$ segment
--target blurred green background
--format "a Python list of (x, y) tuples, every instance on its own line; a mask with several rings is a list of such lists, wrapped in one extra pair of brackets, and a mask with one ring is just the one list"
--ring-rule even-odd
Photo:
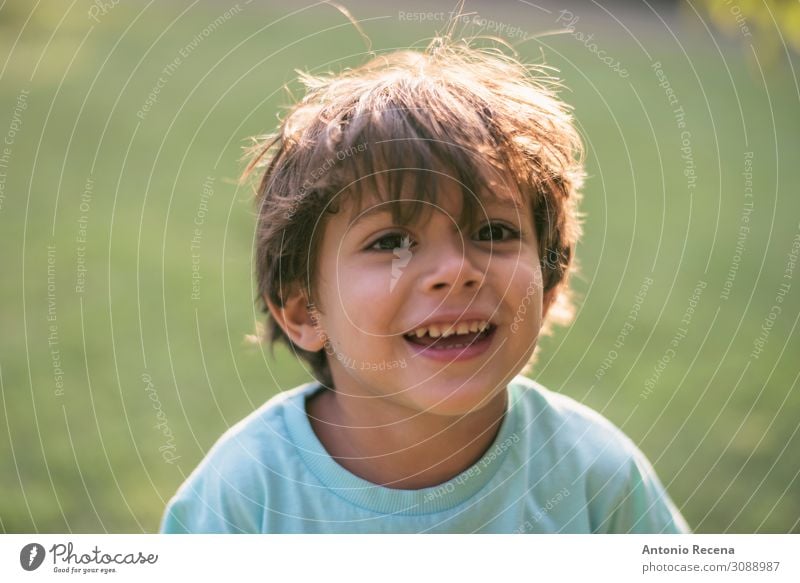
[[(261, 316), (254, 310), (251, 254), (254, 222), (249, 189), (236, 185), (245, 138), (272, 130), (296, 68), (324, 71), (364, 62), (365, 40), (340, 12), (327, 5), (242, 2), (5, 2), (0, 9), (0, 202), (0, 245), (5, 266), (0, 285), (0, 489), (0, 528), (4, 532), (155, 532), (166, 501), (222, 432), (277, 392), (311, 378), (285, 350), (270, 358), (267, 351), (244, 340)], [(800, 457), (798, 453), (800, 271), (794, 265), (800, 240), (800, 125), (796, 34), (777, 28), (768, 4), (744, 2), (708, 13), (700, 3), (531, 4), (467, 2), (473, 32), (493, 33), (516, 47), (523, 59), (558, 67), (587, 145), (588, 182), (584, 192), (585, 235), (577, 251), (583, 274), (574, 281), (580, 307), (575, 323), (544, 340), (534, 378), (595, 408), (622, 428), (645, 452), (690, 524), (698, 532), (800, 532)], [(450, 11), (454, 3), (373, 3), (345, 2), (377, 51), (423, 44), (444, 22), (408, 19), (401, 13)], [(633, 325), (628, 335), (616, 342), (627, 321)]]

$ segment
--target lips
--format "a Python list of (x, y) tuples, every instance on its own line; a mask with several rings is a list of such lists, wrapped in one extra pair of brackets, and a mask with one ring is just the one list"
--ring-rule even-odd
[(413, 353), (436, 360), (443, 361), (464, 360), (473, 358), (488, 350), (498, 326), (490, 321), (492, 310), (475, 308), (471, 310), (450, 308), (439, 312), (403, 334), (403, 338)]
[(465, 362), (478, 357), (489, 351), (498, 327), (491, 324), (482, 331), (467, 334), (433, 338), (428, 335), (417, 338), (414, 334), (412, 339), (407, 335), (403, 336), (407, 345), (413, 354), (426, 360), (446, 363)]

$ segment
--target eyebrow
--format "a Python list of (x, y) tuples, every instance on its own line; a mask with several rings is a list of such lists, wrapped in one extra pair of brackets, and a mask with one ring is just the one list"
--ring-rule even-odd
[(384, 214), (391, 214), (391, 209), (387, 204), (383, 204), (364, 210), (360, 211), (351, 222), (351, 227), (364, 219), (377, 215)]

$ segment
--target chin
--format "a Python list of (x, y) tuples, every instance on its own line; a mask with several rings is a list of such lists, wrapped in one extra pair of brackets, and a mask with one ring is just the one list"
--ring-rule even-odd
[(504, 383), (498, 388), (501, 383), (488, 381), (479, 374), (467, 382), (462, 379), (448, 379), (443, 375), (439, 375), (408, 391), (408, 395), (414, 401), (415, 409), (430, 414), (459, 417), (475, 412), (489, 405), (505, 387)]

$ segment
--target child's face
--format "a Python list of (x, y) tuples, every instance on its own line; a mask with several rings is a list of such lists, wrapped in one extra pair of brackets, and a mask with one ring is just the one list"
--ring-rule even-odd
[[(404, 228), (393, 223), (388, 203), (364, 202), (354, 222), (347, 202), (326, 224), (320, 249), (316, 295), (320, 304), (315, 316), (328, 356), (336, 390), (346, 394), (380, 396), (412, 410), (443, 415), (462, 415), (487, 405), (525, 365), (533, 353), (543, 317), (542, 277), (538, 250), (529, 201), (520, 210), (510, 204), (484, 200), (475, 231), (466, 233), (457, 223), (462, 203), (461, 189), (454, 180), (442, 180), (437, 205), (421, 201), (412, 203), (426, 206), (430, 212), (421, 213), (416, 223)], [(489, 322), (488, 333), (439, 336), (454, 323), (473, 323)], [(406, 334), (434, 321), (441, 325), (417, 339)], [(455, 344), (468, 346), (439, 348)]]

